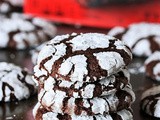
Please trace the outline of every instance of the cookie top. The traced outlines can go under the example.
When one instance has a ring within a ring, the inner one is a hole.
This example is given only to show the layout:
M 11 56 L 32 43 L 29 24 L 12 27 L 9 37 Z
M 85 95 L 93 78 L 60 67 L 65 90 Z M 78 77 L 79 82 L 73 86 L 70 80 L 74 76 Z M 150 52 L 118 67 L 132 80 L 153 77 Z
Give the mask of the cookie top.
M 37 88 L 36 85 L 32 79 L 31 75 L 25 70 L 13 64 L 4 62 L 0 62 L 0 94 L 0 101 L 3 102 L 15 101 L 29 98 L 29 97 L 37 92 Z
M 42 49 L 39 54 L 38 59 L 37 65 L 34 67 L 35 77 L 39 80 L 44 80 L 51 76 L 57 79 L 58 80 L 76 81 L 83 82 L 88 82 L 100 80 L 113 74 L 117 72 L 122 68 L 127 65 L 131 62 L 132 56 L 130 49 L 121 41 L 113 37 L 108 36 L 104 34 L 95 33 L 91 33 L 79 34 L 74 33 L 70 35 L 69 34 L 58 36 L 57 36 L 48 43 Z
M 134 55 L 139 56 L 149 56 L 155 51 L 160 49 L 160 30 L 160 24 L 148 23 L 139 23 L 135 24 L 132 24 L 127 28 L 120 27 L 116 27 L 110 30 L 108 34 L 122 40 L 123 41 L 131 48 Z M 144 46 L 145 44 L 145 48 Z
M 34 47 L 42 43 L 42 42 L 50 40 L 55 34 L 56 30 L 55 26 L 48 22 L 42 19 L 38 18 L 32 18 L 28 16 L 20 14 L 14 13 L 9 17 L 7 17 L 0 20 L 1 25 L 0 28 L 0 40 L 1 42 L 0 46 L 1 50 L 3 48 L 20 49 L 24 49 Z
M 116 112 L 118 113 L 108 114 L 100 115 L 88 116 L 84 116 L 70 115 L 64 114 L 64 115 L 51 112 L 49 112 L 44 108 L 39 104 L 41 103 L 37 103 L 33 110 L 33 115 L 35 119 L 36 120 L 132 120 L 133 118 L 132 110 L 130 109 L 126 109 Z
M 89 83 L 79 82 L 74 82 L 62 80 L 57 80 L 51 77 L 50 77 L 46 80 L 45 81 L 42 85 L 39 85 L 41 90 L 42 89 L 43 89 L 48 92 L 53 91 L 56 93 L 59 92 L 64 92 L 66 96 L 65 97 L 83 98 L 90 98 L 104 96 L 108 95 L 113 94 L 117 91 L 124 88 L 129 83 L 130 79 L 130 75 L 127 69 L 123 69 L 123 70 L 106 78 L 102 79 L 104 80 Z M 40 82 L 39 84 L 41 84 Z
M 160 86 L 156 86 L 152 87 L 143 92 L 141 99 L 141 103 L 140 106 L 141 104 L 141 109 L 146 113 L 154 117 L 160 118 Z
M 133 91 L 132 90 L 131 86 L 127 86 L 122 90 L 120 90 L 113 94 L 107 96 L 101 97 L 96 97 L 92 99 L 84 99 L 80 98 L 66 97 L 65 93 L 60 91 L 55 93 L 52 89 L 52 91 L 46 91 L 43 89 L 41 89 L 38 95 L 38 99 L 42 106 L 48 110 L 49 111 L 51 111 L 55 113 L 65 114 L 74 115 L 93 115 L 109 113 L 113 113 L 126 108 L 130 107 L 130 106 L 135 99 L 135 95 Z
M 146 59 L 145 64 L 145 72 L 147 75 L 148 76 L 154 80 L 159 81 L 160 81 L 160 51 L 157 51 L 155 52 L 150 56 Z
M 23 2 L 25 1 L 21 0 L 0 0 L 0 13 L 3 14 L 9 14 L 13 12 L 22 12 L 22 10 Z

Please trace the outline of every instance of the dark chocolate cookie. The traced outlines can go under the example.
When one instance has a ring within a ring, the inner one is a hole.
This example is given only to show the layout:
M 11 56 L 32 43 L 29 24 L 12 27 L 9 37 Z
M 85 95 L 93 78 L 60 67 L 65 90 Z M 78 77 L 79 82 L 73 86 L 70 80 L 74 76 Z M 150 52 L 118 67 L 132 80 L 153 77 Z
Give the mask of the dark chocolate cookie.
M 125 28 L 121 27 L 116 27 L 110 30 L 108 34 L 122 40 L 123 41 L 130 47 L 134 55 L 139 56 L 149 56 L 154 52 L 157 50 L 160 50 L 160 24 L 148 23 L 139 23 L 135 24 L 131 24 L 129 27 Z
M 132 59 L 132 55 L 130 50 L 124 43 L 117 39 L 113 37 L 108 36 L 104 34 L 94 33 L 78 34 L 74 33 L 70 35 L 69 34 L 58 36 L 57 36 L 48 43 L 42 49 L 39 54 L 37 64 L 34 68 L 35 76 L 36 79 L 42 81 L 48 79 L 48 77 L 53 77 L 57 79 L 58 80 L 65 80 L 75 82 L 77 81 L 82 82 L 91 82 L 103 79 L 113 74 L 118 72 L 122 68 L 130 63 Z
M 133 91 L 132 90 L 130 85 L 129 85 L 122 90 L 117 91 L 115 94 L 113 94 L 106 96 L 101 97 L 97 97 L 90 99 L 75 98 L 71 97 L 66 97 L 66 93 L 60 91 L 55 93 L 53 90 L 47 91 L 41 89 L 39 94 L 38 97 L 39 97 L 38 99 L 42 106 L 48 110 L 49 111 L 51 111 L 55 113 L 65 114 L 72 115 L 95 115 L 100 114 L 102 115 L 106 113 L 113 113 L 126 108 L 130 107 L 130 106 L 135 99 L 135 95 Z
M 55 35 L 56 29 L 54 25 L 42 19 L 38 18 L 32 18 L 28 16 L 20 14 L 14 13 L 9 17 L 7 17 L 0 20 L 1 25 L 0 28 L 0 40 L 1 42 L 0 47 L 1 49 L 5 48 L 18 49 L 22 49 L 31 48 L 36 46 L 42 43 L 42 42 L 50 40 L 50 39 Z
M 55 93 L 60 92 L 64 92 L 66 93 L 66 97 L 83 98 L 90 98 L 104 96 L 108 95 L 113 94 L 117 91 L 124 88 L 129 82 L 130 80 L 130 75 L 127 69 L 124 69 L 116 74 L 115 74 L 103 79 L 104 80 L 88 83 L 78 82 L 74 82 L 63 80 L 57 80 L 51 77 L 50 77 L 46 80 L 45 81 L 42 85 L 40 85 L 40 88 L 43 89 L 48 92 L 53 90 Z M 42 83 L 38 83 L 40 84 Z
M 35 83 L 32 79 L 31 75 L 25 70 L 13 64 L 4 62 L 0 62 L 0 94 L 0 102 L 3 102 L 16 101 L 29 98 L 29 97 L 37 92 L 37 88 Z
M 150 88 L 143 92 L 141 99 L 141 103 L 140 106 L 141 104 L 141 109 L 146 113 L 154 117 L 160 118 L 160 86 L 155 86 L 151 88 Z

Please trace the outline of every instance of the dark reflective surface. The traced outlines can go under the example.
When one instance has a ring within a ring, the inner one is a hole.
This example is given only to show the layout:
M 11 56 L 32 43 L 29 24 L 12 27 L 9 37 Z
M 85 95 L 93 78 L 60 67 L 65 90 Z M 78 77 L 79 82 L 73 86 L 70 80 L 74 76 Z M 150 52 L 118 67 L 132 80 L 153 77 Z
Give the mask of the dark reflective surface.
M 19 101 L 21 102 L 11 103 L 0 103 L 0 120 L 7 120 L 5 119 L 12 120 L 33 120 L 32 111 L 33 108 L 37 101 L 37 95 L 33 96 L 27 100 Z M 148 88 L 155 84 L 159 84 L 157 83 L 155 83 L 144 75 L 144 73 L 135 73 L 131 75 L 131 82 L 134 90 L 136 94 L 136 100 L 132 106 L 134 114 L 134 120 L 156 120 L 156 119 L 143 114 L 143 113 L 140 112 L 139 104 L 140 100 L 140 97 L 143 91 Z M 0 61 L 5 61 L 9 62 L 14 63 L 17 65 L 28 68 L 30 72 L 31 73 L 32 73 L 33 65 L 31 61 L 31 57 L 29 53 L 29 50 L 21 51 L 14 51 L 12 50 L 8 51 L 4 50 L 0 50 Z M 58 28 L 58 34 L 62 34 L 76 32 L 80 33 L 83 32 L 83 33 L 88 32 L 92 32 L 107 33 L 107 30 L 104 30 L 92 28 L 79 28 L 80 26 L 73 27 L 69 26 L 65 26 L 59 25 Z M 145 58 L 134 58 L 134 59 L 131 65 L 130 64 L 130 68 L 134 68 L 138 71 L 137 65 L 138 64 L 139 66 L 143 65 L 144 59 Z

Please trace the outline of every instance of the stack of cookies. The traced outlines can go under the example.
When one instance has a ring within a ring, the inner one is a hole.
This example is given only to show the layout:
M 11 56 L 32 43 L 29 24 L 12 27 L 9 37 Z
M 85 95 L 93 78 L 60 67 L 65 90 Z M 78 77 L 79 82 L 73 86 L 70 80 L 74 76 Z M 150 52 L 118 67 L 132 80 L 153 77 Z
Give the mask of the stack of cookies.
M 113 37 L 102 34 L 97 33 L 93 33 L 79 34 L 74 33 L 70 35 L 69 34 L 65 35 L 58 36 L 53 39 L 43 47 L 39 54 L 36 66 L 34 68 L 34 79 L 38 82 L 39 86 L 38 102 L 33 111 L 33 114 L 36 120 L 132 120 L 133 118 L 132 111 L 130 107 L 135 99 L 134 93 L 130 84 L 130 76 L 126 66 L 130 63 L 132 59 L 132 55 L 130 49 L 121 41 Z

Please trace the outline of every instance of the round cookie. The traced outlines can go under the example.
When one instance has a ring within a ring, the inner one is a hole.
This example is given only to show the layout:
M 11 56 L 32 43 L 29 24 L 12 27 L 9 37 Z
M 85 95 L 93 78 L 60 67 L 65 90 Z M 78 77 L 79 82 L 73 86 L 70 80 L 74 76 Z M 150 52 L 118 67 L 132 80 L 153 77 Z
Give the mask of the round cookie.
M 31 59 L 33 64 L 35 65 L 37 63 L 38 55 L 41 50 L 47 43 L 48 42 L 45 42 L 43 43 L 35 48 L 36 49 L 31 50 L 30 55 L 31 53 Z
M 131 24 L 129 27 L 125 28 L 121 27 L 116 27 L 110 30 L 108 34 L 122 40 L 123 41 L 131 48 L 134 55 L 139 56 L 149 56 L 154 52 L 157 50 L 160 50 L 160 32 L 160 24 L 148 23 L 139 23 L 135 24 Z
M 43 81 L 44 80 L 51 76 L 57 79 L 58 80 L 65 80 L 75 82 L 77 81 L 82 82 L 91 82 L 103 79 L 113 74 L 118 72 L 122 68 L 130 63 L 132 58 L 132 55 L 130 50 L 124 43 L 117 39 L 113 37 L 108 36 L 104 34 L 95 33 L 91 33 L 79 34 L 74 33 L 70 35 L 69 34 L 58 36 L 57 36 L 44 46 L 40 52 L 38 57 L 38 61 L 36 66 L 34 68 L 34 73 L 35 79 Z
M 25 1 L 21 0 L 0 0 L 0 13 L 3 14 L 11 14 L 13 12 L 22 12 L 22 10 L 23 2 Z
M 0 49 L 8 48 L 15 49 L 22 49 L 31 48 L 36 46 L 42 43 L 42 42 L 50 40 L 55 34 L 56 30 L 55 26 L 48 22 L 42 19 L 38 18 L 33 18 L 21 14 L 13 13 L 10 17 L 2 19 L 1 18 L 0 35 L 0 39 L 1 43 L 0 45 Z
M 4 62 L 0 62 L 0 94 L 0 102 L 3 102 L 16 101 L 29 98 L 29 97 L 37 92 L 37 88 L 36 85 L 32 79 L 32 76 L 25 70 L 13 64 Z
M 49 111 L 51 111 L 55 113 L 65 114 L 72 115 L 93 115 L 109 113 L 113 113 L 126 108 L 130 107 L 130 106 L 135 99 L 135 95 L 133 91 L 132 90 L 130 85 L 129 85 L 122 90 L 117 91 L 115 94 L 113 94 L 106 96 L 101 97 L 97 97 L 90 99 L 86 99 L 69 97 L 65 97 L 67 93 L 63 92 L 56 92 L 56 94 L 53 90 L 49 91 L 46 91 L 42 89 L 40 91 L 38 95 L 38 99 L 42 106 L 48 110 Z
M 63 114 L 65 115 L 60 114 L 52 113 L 54 112 L 49 112 L 40 105 L 40 103 L 37 103 L 33 110 L 33 113 L 35 120 L 133 120 L 132 110 L 130 109 L 126 109 L 119 111 L 116 113 L 102 115 L 86 116 L 81 116 L 71 115 Z
M 159 81 L 160 81 L 160 51 L 157 51 L 155 52 L 150 56 L 146 59 L 145 64 L 145 72 L 147 75 L 148 76 L 154 80 Z
M 95 97 L 104 96 L 108 95 L 113 94 L 117 91 L 124 88 L 129 82 L 130 80 L 130 75 L 127 69 L 123 69 L 123 70 L 115 74 L 108 77 L 109 78 L 105 78 L 102 80 L 98 81 L 89 83 L 77 82 L 72 82 L 64 80 L 60 80 L 58 81 L 55 79 L 51 77 L 44 81 L 44 84 L 40 85 L 40 89 L 44 89 L 45 91 L 49 92 L 53 90 L 56 93 L 61 92 L 65 92 L 66 94 L 65 98 L 66 97 L 83 98 L 91 98 Z
M 160 86 L 156 86 L 152 87 L 143 92 L 141 99 L 141 104 L 140 102 L 141 108 L 145 113 L 146 113 L 154 117 L 160 118 Z

